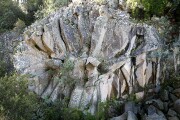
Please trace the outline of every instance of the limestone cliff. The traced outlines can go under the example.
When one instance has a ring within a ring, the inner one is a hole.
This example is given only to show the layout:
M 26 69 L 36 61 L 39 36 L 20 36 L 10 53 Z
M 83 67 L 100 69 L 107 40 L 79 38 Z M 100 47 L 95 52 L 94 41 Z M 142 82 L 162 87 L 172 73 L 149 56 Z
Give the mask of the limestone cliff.
M 118 6 L 124 6 L 120 1 L 119 5 L 111 1 L 103 5 L 99 5 L 93 2 L 86 3 L 86 1 L 78 2 L 75 0 L 68 7 L 64 7 L 48 17 L 36 22 L 25 30 L 24 35 L 24 39 L 17 48 L 17 52 L 14 56 L 14 65 L 19 73 L 32 75 L 29 79 L 30 83 L 29 88 L 43 97 L 48 96 L 53 100 L 58 99 L 62 99 L 66 97 L 70 98 L 69 105 L 71 107 L 78 107 L 82 109 L 88 108 L 92 114 L 96 111 L 98 101 L 104 101 L 113 97 L 119 98 L 132 93 L 138 93 L 143 91 L 146 85 L 156 85 L 160 84 L 161 67 L 160 62 L 160 58 L 153 58 L 148 56 L 161 47 L 161 40 L 157 31 L 154 27 L 143 23 L 139 25 L 131 20 L 128 13 L 118 8 Z M 77 81 L 73 88 L 69 88 L 66 84 L 59 82 L 56 78 L 61 79 L 62 74 L 59 75 L 48 72 L 50 70 L 61 72 L 61 68 L 67 59 L 73 62 L 74 66 L 70 77 Z

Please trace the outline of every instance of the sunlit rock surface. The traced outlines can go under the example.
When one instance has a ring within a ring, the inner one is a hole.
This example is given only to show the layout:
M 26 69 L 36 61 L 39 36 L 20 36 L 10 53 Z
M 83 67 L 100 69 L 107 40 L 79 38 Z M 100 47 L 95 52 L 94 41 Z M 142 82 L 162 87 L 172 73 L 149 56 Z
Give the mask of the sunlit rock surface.
M 24 40 L 20 43 L 14 56 L 14 65 L 17 71 L 23 74 L 30 74 L 30 83 L 29 88 L 38 94 L 43 97 L 49 96 L 52 100 L 59 99 L 66 97 L 70 98 L 69 107 L 77 107 L 83 109 L 88 109 L 92 113 L 96 112 L 98 101 L 105 101 L 113 97 L 119 98 L 127 94 L 136 93 L 141 99 L 143 96 L 143 88 L 147 85 L 151 84 L 155 86 L 160 83 L 159 78 L 161 74 L 160 58 L 153 58 L 148 55 L 161 48 L 161 40 L 157 31 L 155 28 L 144 23 L 138 24 L 134 22 L 130 19 L 129 14 L 116 6 L 116 0 L 110 1 L 102 5 L 98 5 L 93 2 L 87 3 L 84 1 L 73 0 L 74 4 L 72 2 L 68 7 L 64 7 L 48 17 L 35 23 L 26 29 L 24 33 Z M 55 80 L 57 74 L 48 73 L 48 69 L 61 71 L 61 68 L 66 59 L 67 58 L 74 62 L 74 69 L 72 69 L 72 77 L 78 81 L 76 85 L 72 88 L 68 88 L 68 85 L 64 84 Z M 123 0 L 119 4 L 123 6 Z

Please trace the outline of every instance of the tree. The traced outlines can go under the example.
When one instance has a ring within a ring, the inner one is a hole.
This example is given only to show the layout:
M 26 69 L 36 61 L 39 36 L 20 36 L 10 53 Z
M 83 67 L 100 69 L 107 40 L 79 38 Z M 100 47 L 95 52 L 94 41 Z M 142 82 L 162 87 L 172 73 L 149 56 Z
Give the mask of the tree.
M 152 15 L 160 16 L 164 15 L 164 12 L 167 6 L 168 2 L 168 0 L 127 0 L 127 4 L 129 5 L 132 10 L 132 13 L 135 18 L 138 18 L 139 16 L 139 14 L 144 14 L 144 18 L 139 17 L 141 18 L 140 19 L 148 18 L 154 16 Z M 144 12 L 141 11 L 143 10 Z
M 27 11 L 26 17 L 25 21 L 26 25 L 29 25 L 36 20 L 35 17 L 35 13 L 41 8 L 39 7 L 43 5 L 43 0 L 29 0 L 25 3 L 25 7 Z
M 0 80 L 0 115 L 2 114 L 6 116 L 8 116 L 9 119 L 14 120 L 20 120 L 24 119 L 29 120 L 32 118 L 33 114 L 37 109 L 38 105 L 38 100 L 35 94 L 27 91 L 27 84 L 28 84 L 26 76 L 20 76 L 16 74 L 12 76 L 7 77 L 9 76 L 1 77 Z
M 25 15 L 21 9 L 19 8 L 17 3 L 12 1 L 13 0 L 1 0 L 0 3 L 0 9 L 1 7 L 0 14 L 0 29 L 3 30 L 8 30 L 13 28 L 14 26 L 14 25 L 18 19 L 19 18 L 23 20 L 25 19 Z

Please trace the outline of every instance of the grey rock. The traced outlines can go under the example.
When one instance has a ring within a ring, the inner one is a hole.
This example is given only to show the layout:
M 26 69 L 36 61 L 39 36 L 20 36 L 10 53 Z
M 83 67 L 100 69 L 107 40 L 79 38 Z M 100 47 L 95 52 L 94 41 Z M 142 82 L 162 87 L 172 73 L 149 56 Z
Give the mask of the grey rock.
M 172 117 L 168 117 L 168 120 L 178 120 L 180 119 L 176 116 Z
M 175 101 L 174 104 L 174 110 L 178 113 L 180 114 L 180 99 L 179 99 Z
M 48 59 L 50 60 L 46 60 L 45 64 L 47 65 L 47 68 L 58 69 L 60 69 L 60 66 L 62 66 L 62 61 L 60 60 Z
M 138 120 L 136 116 L 133 112 L 129 111 L 128 110 L 128 115 L 127 120 Z
M 107 0 L 109 6 L 113 8 L 117 8 L 118 6 L 118 0 Z
M 176 89 L 172 92 L 175 93 L 180 93 L 180 88 Z
M 161 86 L 160 85 L 156 86 L 156 88 L 154 90 L 154 92 L 159 93 L 160 89 L 161 91 Z
M 164 103 L 164 111 L 167 112 L 168 110 L 168 102 L 164 102 L 163 105 Z
M 123 114 L 117 117 L 114 117 L 109 120 L 127 120 L 127 115 L 128 117 L 127 113 L 123 113 Z
M 167 114 L 172 117 L 177 115 L 177 114 L 174 110 L 170 109 L 169 109 Z
M 171 92 L 170 95 L 169 95 L 171 100 L 174 102 L 179 99 L 173 94 Z
M 148 115 L 152 115 L 156 113 L 157 112 L 157 108 L 156 108 L 152 105 L 150 105 L 147 109 L 147 111 Z
M 163 110 L 164 108 L 163 102 L 159 99 L 153 99 L 145 102 L 147 103 L 145 104 L 152 104 L 156 105 L 159 109 Z
M 156 114 L 145 116 L 143 120 L 168 120 L 166 118 L 155 113 Z
M 119 0 L 119 4 L 122 9 L 125 9 L 126 5 L 126 1 L 124 0 Z
M 125 103 L 125 106 L 124 111 L 127 112 L 129 111 L 134 112 L 136 111 L 135 103 L 133 101 L 129 101 Z
M 176 89 L 172 92 L 176 95 L 176 96 L 180 98 L 180 88 Z

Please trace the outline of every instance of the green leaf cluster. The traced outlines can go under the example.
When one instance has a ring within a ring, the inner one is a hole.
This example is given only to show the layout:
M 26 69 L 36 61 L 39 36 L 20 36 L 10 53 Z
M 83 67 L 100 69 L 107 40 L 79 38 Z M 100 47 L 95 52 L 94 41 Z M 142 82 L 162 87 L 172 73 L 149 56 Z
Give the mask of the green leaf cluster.
M 0 79 L 0 114 L 4 114 L 5 117 L 11 120 L 21 120 L 25 119 L 27 120 L 31 118 L 33 114 L 34 111 L 36 111 L 36 107 L 38 106 L 38 101 L 37 96 L 33 93 L 28 91 L 27 88 L 27 80 L 26 76 L 20 76 L 16 74 L 9 77 L 8 76 L 2 77 Z
M 41 19 L 49 15 L 59 9 L 60 7 L 67 6 L 69 2 L 69 0 L 44 0 L 42 5 L 40 7 L 39 5 L 39 10 L 35 13 L 35 17 L 38 19 Z
M 152 17 L 153 15 L 160 16 L 164 15 L 165 11 L 167 8 L 167 6 L 169 2 L 169 0 L 127 0 L 127 3 L 132 10 L 132 13 L 133 17 L 142 19 Z

